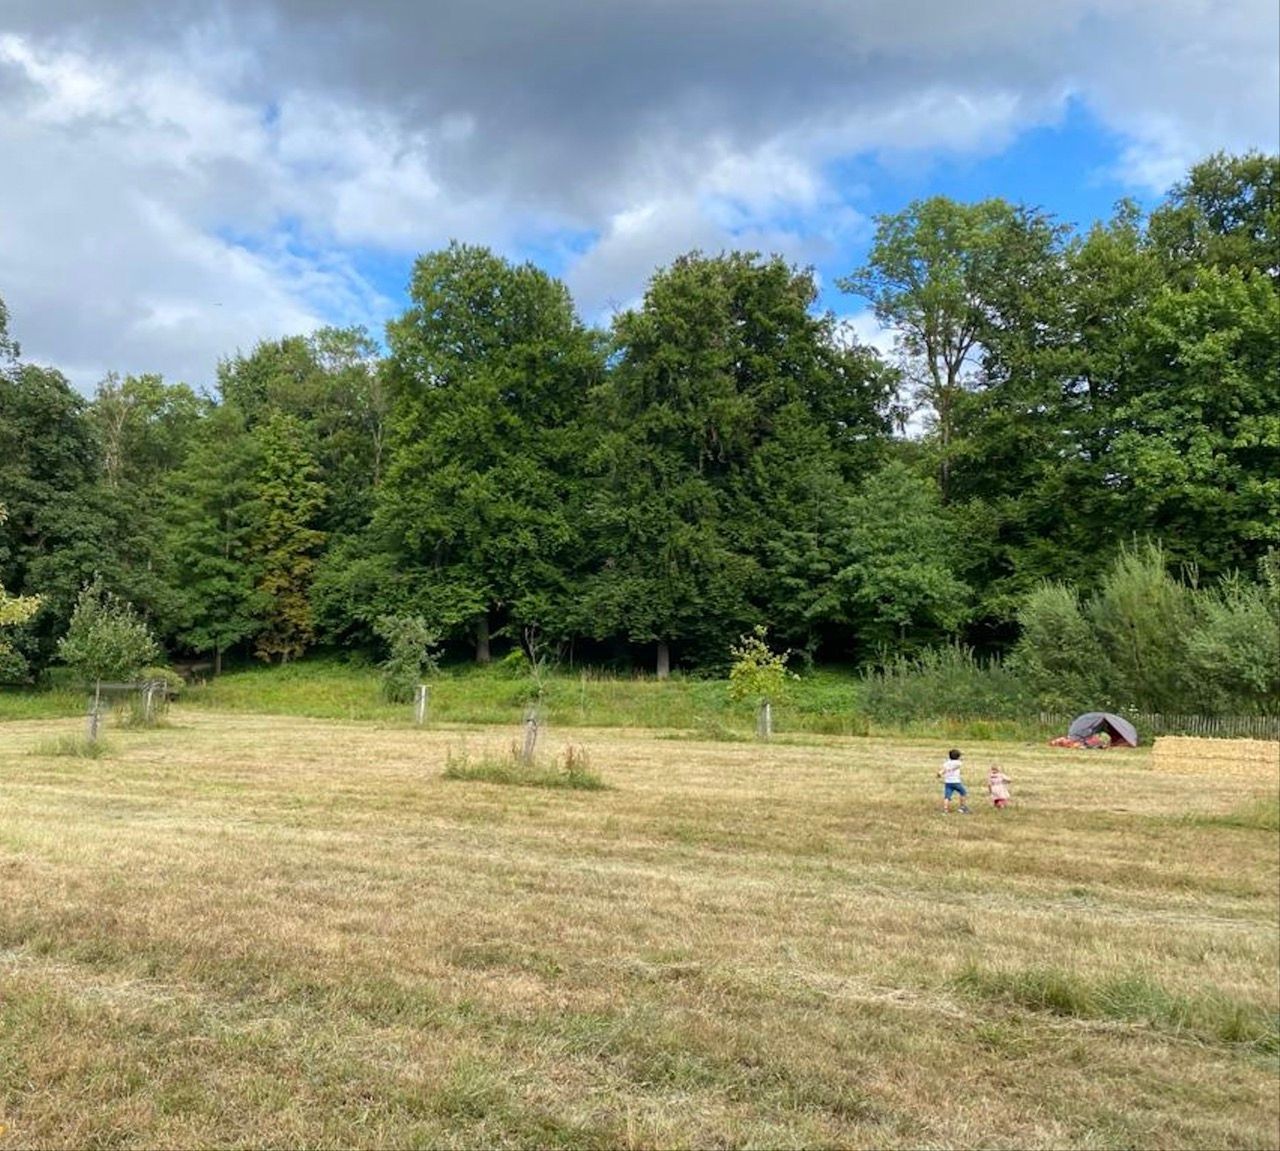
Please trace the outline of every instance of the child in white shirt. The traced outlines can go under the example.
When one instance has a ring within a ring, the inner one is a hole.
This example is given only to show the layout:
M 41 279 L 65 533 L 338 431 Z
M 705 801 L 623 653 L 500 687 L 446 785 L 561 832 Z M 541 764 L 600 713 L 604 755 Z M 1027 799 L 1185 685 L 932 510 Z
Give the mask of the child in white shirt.
M 961 752 L 957 749 L 951 749 L 941 768 L 937 771 L 937 776 L 942 779 L 944 788 L 942 810 L 944 814 L 949 814 L 952 795 L 959 796 L 959 813 L 969 814 L 967 803 L 967 790 L 961 779 L 962 763 Z

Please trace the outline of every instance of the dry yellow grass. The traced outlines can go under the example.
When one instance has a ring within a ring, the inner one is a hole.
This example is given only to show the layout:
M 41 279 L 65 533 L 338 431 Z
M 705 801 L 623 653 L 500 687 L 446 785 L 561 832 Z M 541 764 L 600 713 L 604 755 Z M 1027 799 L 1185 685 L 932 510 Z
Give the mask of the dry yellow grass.
M 1074 761 L 1044 747 L 966 746 L 971 786 L 997 758 L 1014 781 L 1014 807 L 998 814 L 975 793 L 973 817 L 937 813 L 935 744 L 835 739 L 761 745 L 679 742 L 636 732 L 573 732 L 611 791 L 549 791 L 441 779 L 449 750 L 502 751 L 511 732 L 446 732 L 198 712 L 161 731 L 113 734 L 114 753 L 92 762 L 32 754 L 65 724 L 11 723 L 0 732 L 0 1147 L 312 1146 L 801 1147 L 1276 1147 L 1280 1140 L 1277 1076 L 1280 946 L 1280 845 L 1270 823 L 1280 783 L 1235 775 L 1202 792 L 1171 789 L 1143 751 Z
M 1152 767 L 1158 770 L 1183 774 L 1207 773 L 1216 775 L 1227 773 L 1256 778 L 1263 782 L 1280 782 L 1280 742 L 1251 739 L 1221 739 L 1169 736 L 1156 738 L 1152 752 Z

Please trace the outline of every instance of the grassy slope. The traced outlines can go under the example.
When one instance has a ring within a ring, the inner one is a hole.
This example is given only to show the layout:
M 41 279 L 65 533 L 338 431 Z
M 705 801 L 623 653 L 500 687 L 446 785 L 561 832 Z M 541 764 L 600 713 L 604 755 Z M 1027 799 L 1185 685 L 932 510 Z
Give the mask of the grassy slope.
M 1277 1093 L 1280 930 L 1277 778 L 1157 778 L 1144 752 L 1084 757 L 1037 747 L 965 746 L 972 776 L 996 754 L 1015 781 L 1015 808 L 945 818 L 933 811 L 936 743 L 825 740 L 806 747 L 684 742 L 617 731 L 574 731 L 611 791 L 544 791 L 441 779 L 449 750 L 499 751 L 515 730 L 462 733 L 185 710 L 168 730 L 112 733 L 113 754 L 93 762 L 36 754 L 76 721 L 6 724 L 0 763 L 0 1146 L 318 1145 L 409 1146 L 1275 1147 L 1280 1132 Z
M 561 726 L 650 728 L 693 733 L 711 739 L 748 738 L 755 729 L 751 706 L 729 704 L 726 680 L 677 677 L 662 682 L 652 678 L 560 672 L 546 676 L 543 709 L 549 721 Z M 315 659 L 281 667 L 258 666 L 230 672 L 206 685 L 188 690 L 187 705 L 254 713 L 348 720 L 408 721 L 412 705 L 390 705 L 381 698 L 377 670 L 332 660 Z M 839 735 L 891 733 L 865 718 L 858 707 L 858 678 L 848 671 L 816 670 L 790 685 L 788 698 L 774 708 L 777 732 Z M 463 666 L 446 671 L 431 682 L 431 719 L 441 723 L 508 723 L 518 719 L 530 695 L 530 680 L 498 668 L 480 669 Z M 0 720 L 74 715 L 84 712 L 85 700 L 75 692 L 42 693 L 0 692 Z M 1041 734 L 1006 721 L 936 719 L 915 724 L 907 733 L 945 738 L 1006 737 Z

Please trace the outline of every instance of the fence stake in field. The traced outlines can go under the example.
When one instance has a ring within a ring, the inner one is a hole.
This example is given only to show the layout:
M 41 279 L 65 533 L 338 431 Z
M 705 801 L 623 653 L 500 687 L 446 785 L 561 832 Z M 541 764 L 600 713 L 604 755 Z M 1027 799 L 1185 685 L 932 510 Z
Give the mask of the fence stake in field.
M 415 722 L 417 726 L 423 726 L 426 721 L 428 710 L 428 700 L 429 690 L 427 684 L 419 684 L 416 689 L 415 700 Z
M 524 735 L 522 751 L 522 763 L 527 766 L 533 762 L 539 731 L 539 719 L 537 709 L 531 706 L 526 710 L 523 722 L 524 726 Z
M 769 739 L 773 732 L 771 702 L 766 699 L 761 701 L 757 714 L 757 736 L 762 739 Z

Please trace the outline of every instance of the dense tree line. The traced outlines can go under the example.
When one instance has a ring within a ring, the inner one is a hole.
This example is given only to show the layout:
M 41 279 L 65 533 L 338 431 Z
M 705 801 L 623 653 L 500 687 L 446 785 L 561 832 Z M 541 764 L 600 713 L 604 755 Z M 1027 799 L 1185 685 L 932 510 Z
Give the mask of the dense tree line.
M 994 199 L 971 205 L 934 197 L 880 219 L 867 262 L 839 283 L 899 333 L 899 355 L 884 360 L 817 307 L 813 272 L 750 253 L 688 254 L 653 275 L 640 305 L 617 316 L 608 332 L 584 327 L 565 286 L 537 268 L 458 243 L 415 262 L 407 312 L 389 324 L 383 349 L 362 330 L 329 330 L 262 343 L 221 363 L 213 396 L 152 376 L 108 377 L 87 400 L 55 369 L 24 362 L 0 310 L 0 582 L 9 596 L 40 596 L 40 611 L 10 628 L 6 674 L 48 664 L 83 586 L 94 577 L 141 612 L 172 654 L 292 660 L 316 645 L 375 650 L 379 619 L 410 615 L 483 662 L 496 642 L 654 666 L 715 664 L 739 635 L 764 622 L 776 641 L 818 658 L 868 662 L 958 639 L 995 653 L 1047 628 L 1093 647 L 1110 614 L 1080 607 L 1102 596 L 1123 547 L 1159 540 L 1161 564 L 1216 592 L 1222 612 L 1251 595 L 1270 549 L 1280 546 L 1280 158 L 1253 154 L 1201 162 L 1149 216 L 1123 202 L 1112 219 L 1079 233 L 1036 210 Z M 1088 656 L 1061 674 L 1087 675 Z

